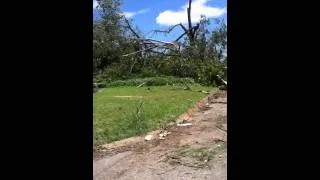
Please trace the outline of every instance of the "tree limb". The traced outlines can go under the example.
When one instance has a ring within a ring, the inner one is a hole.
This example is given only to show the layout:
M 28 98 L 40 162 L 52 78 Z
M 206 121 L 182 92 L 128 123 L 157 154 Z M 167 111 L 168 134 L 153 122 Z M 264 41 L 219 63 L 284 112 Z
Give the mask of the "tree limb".
M 137 51 L 127 54 L 121 56 L 126 57 L 134 54 L 145 51 L 156 48 L 158 46 L 152 46 L 154 47 L 149 47 L 149 48 Z
M 177 54 L 167 54 L 164 52 L 160 52 L 152 50 L 149 51 L 151 52 L 164 55 L 167 56 L 181 56 Z
M 188 33 L 188 29 L 187 31 L 186 27 L 184 27 L 181 23 L 179 24 L 183 30 L 187 33 Z
M 140 39 L 140 35 L 139 37 L 138 33 L 135 32 L 131 26 L 127 18 L 126 19 L 124 15 L 123 17 L 124 19 L 127 25 L 127 26 L 130 30 L 136 37 Z
M 167 30 L 154 30 L 154 32 L 159 32 L 166 33 L 170 33 L 173 29 L 179 25 L 180 24 L 177 24 L 172 26 Z
M 184 33 L 177 38 L 174 42 L 177 42 L 186 34 L 188 33 L 186 32 Z

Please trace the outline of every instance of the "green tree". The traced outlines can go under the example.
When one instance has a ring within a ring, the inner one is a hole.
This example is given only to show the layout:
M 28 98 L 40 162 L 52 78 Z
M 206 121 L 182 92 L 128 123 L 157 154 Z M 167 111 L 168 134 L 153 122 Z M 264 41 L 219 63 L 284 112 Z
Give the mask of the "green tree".
M 101 18 L 93 24 L 93 56 L 94 72 L 104 69 L 105 67 L 113 62 L 117 62 L 120 58 L 119 55 L 121 47 L 120 46 L 121 32 L 120 28 L 121 14 L 120 7 L 121 3 L 120 0 L 98 0 L 98 5 L 97 10 Z

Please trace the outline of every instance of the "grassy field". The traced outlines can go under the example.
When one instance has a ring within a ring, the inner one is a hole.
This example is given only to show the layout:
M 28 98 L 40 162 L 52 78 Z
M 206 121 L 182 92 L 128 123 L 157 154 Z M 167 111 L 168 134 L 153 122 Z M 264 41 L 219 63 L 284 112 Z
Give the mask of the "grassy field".
M 192 85 L 191 87 L 192 91 L 183 90 L 182 88 L 176 89 L 171 86 L 166 86 L 144 87 L 139 88 L 133 87 L 124 87 L 108 88 L 100 92 L 94 94 L 94 107 L 93 111 L 94 125 L 94 144 L 102 144 L 118 140 L 137 135 L 140 135 L 152 130 L 156 129 L 163 125 L 175 120 L 178 116 L 186 111 L 202 98 L 207 95 L 198 91 L 200 90 L 211 91 L 213 87 L 207 87 Z

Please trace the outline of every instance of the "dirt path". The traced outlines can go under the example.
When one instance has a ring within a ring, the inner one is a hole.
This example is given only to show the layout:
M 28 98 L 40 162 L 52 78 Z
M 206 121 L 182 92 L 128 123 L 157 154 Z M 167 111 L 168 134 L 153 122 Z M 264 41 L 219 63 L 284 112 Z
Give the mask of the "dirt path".
M 176 124 L 169 126 L 163 130 L 170 133 L 162 139 L 159 139 L 159 131 L 152 131 L 153 139 L 145 142 L 144 137 L 136 137 L 109 144 L 98 150 L 94 149 L 93 174 L 95 180 L 112 180 L 116 179 L 127 180 L 141 179 L 145 180 L 198 179 L 227 180 L 227 100 L 225 92 L 219 92 L 210 96 L 199 104 L 197 108 L 190 111 L 192 114 L 186 114 L 180 117 L 179 121 L 188 118 L 184 123 L 190 123 L 193 125 L 187 126 L 177 126 Z

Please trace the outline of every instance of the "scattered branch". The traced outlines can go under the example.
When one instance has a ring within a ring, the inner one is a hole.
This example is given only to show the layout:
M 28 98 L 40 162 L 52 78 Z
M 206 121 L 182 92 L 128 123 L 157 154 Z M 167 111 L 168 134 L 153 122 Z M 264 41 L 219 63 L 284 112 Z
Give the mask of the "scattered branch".
M 150 49 L 156 48 L 156 46 L 155 46 L 145 49 L 133 52 L 128 54 L 123 55 L 121 56 L 125 57 L 141 52 L 146 51 Z
M 218 78 L 219 79 L 226 85 L 227 85 L 227 81 L 223 80 L 219 75 L 216 75 Z
M 166 54 L 165 52 L 161 52 L 150 50 L 150 52 L 160 54 L 167 56 L 180 56 L 180 54 Z
M 143 82 L 143 83 L 137 86 L 137 88 L 139 88 L 145 84 L 145 82 Z

